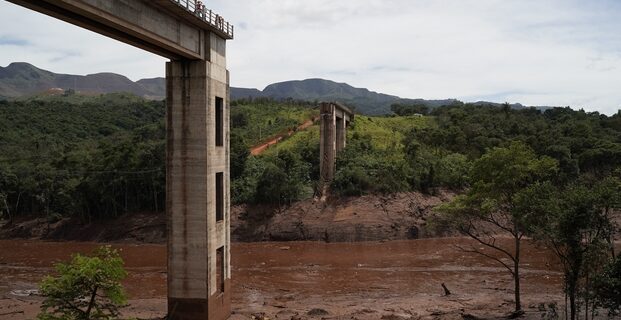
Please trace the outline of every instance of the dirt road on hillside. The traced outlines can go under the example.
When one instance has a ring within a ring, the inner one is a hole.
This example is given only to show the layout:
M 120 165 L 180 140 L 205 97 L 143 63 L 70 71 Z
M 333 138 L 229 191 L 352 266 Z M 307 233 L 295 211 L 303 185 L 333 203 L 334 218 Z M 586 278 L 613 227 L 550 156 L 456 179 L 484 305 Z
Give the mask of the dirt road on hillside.
M 270 146 L 274 145 L 278 143 L 287 137 L 292 136 L 295 132 L 304 130 L 311 126 L 319 120 L 319 116 L 313 118 L 306 121 L 297 127 L 296 130 L 290 130 L 286 133 L 275 136 L 271 138 L 266 142 L 260 144 L 251 148 L 250 151 L 251 155 L 255 156 L 260 154 L 270 147 Z

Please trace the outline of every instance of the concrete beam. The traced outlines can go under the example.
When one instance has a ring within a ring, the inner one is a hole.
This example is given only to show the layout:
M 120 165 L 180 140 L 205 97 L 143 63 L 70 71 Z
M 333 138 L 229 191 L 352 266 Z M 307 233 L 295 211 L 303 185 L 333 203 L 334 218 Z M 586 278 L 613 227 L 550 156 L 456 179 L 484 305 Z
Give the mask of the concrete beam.
M 197 26 L 193 16 L 188 12 L 186 18 L 182 18 L 180 14 L 169 12 L 164 6 L 158 5 L 158 1 L 134 0 L 6 0 L 19 5 L 34 10 L 120 41 L 171 59 L 181 59 L 202 60 L 206 59 L 204 50 L 206 30 Z

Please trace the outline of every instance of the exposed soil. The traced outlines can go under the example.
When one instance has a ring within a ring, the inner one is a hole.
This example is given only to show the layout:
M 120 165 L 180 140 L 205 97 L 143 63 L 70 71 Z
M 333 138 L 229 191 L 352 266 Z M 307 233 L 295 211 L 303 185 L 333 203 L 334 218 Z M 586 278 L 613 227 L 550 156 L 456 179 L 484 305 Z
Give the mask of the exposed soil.
M 251 242 L 256 241 L 294 241 L 317 240 L 329 242 L 346 242 L 413 239 L 429 237 L 430 233 L 426 228 L 426 221 L 433 207 L 450 199 L 453 195 L 447 192 L 440 192 L 436 197 L 413 192 L 385 196 L 373 195 L 335 200 L 325 203 L 311 199 L 295 203 L 287 207 L 257 206 L 241 205 L 231 207 L 231 232 L 233 241 Z M 166 218 L 164 213 L 139 213 L 126 215 L 113 220 L 86 222 L 79 219 L 66 218 L 50 223 L 44 218 L 23 218 L 10 225 L 0 226 L 0 239 L 35 239 L 104 242 L 143 243 L 166 243 Z
M 34 239 L 62 241 L 120 242 L 127 243 L 166 243 L 166 218 L 164 213 L 134 213 L 121 216 L 117 219 L 107 220 L 101 220 L 88 222 L 78 218 L 65 218 L 51 222 L 47 218 L 34 217 L 25 217 L 17 219 L 11 224 L 6 223 L 0 227 L 0 239 Z
M 434 207 L 453 198 L 453 193 L 441 192 L 436 196 L 425 195 L 420 193 L 411 192 L 385 196 L 373 195 L 334 200 L 325 203 L 312 199 L 299 202 L 282 209 L 260 206 L 236 206 L 232 208 L 231 231 L 233 240 L 242 241 L 298 241 L 319 240 L 327 242 L 347 242 L 416 239 L 430 236 L 430 232 L 426 229 L 426 220 L 431 214 Z
M 297 127 L 296 130 L 289 130 L 285 133 L 279 134 L 275 136 L 270 138 L 266 141 L 258 145 L 252 147 L 250 150 L 251 155 L 255 156 L 261 154 L 270 147 L 280 142 L 286 138 L 293 135 L 296 132 L 304 130 L 311 126 L 321 118 L 317 116 L 304 122 Z
M 464 237 L 405 241 L 346 243 L 301 242 L 273 243 L 234 243 L 232 247 L 232 281 L 234 319 L 311 319 L 499 319 L 510 313 L 513 307 L 512 280 L 507 271 L 490 260 L 458 250 L 453 244 L 467 245 L 474 243 Z M 66 242 L 61 243 L 20 240 L 0 240 L 0 319 L 32 319 L 38 311 L 42 298 L 36 295 L 36 283 L 46 274 L 50 273 L 53 262 L 67 259 L 74 252 L 89 252 L 98 244 Z M 166 312 L 166 247 L 162 245 L 123 245 L 114 245 L 121 248 L 129 274 L 125 285 L 130 296 L 130 305 L 123 310 L 124 316 L 145 319 L 162 318 Z M 542 319 L 554 312 L 562 312 L 561 275 L 555 259 L 548 250 L 525 243 L 523 250 L 523 301 L 527 319 Z M 450 289 L 452 295 L 444 296 L 442 282 Z

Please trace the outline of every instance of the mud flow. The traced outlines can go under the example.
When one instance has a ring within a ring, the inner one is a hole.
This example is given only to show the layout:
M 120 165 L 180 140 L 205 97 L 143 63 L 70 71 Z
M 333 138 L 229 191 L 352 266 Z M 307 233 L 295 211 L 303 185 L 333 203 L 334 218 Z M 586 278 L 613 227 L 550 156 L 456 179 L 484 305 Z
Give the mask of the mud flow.
M 310 318 L 343 319 L 379 319 L 386 316 L 392 319 L 451 319 L 468 313 L 482 317 L 494 317 L 509 313 L 512 309 L 513 282 L 506 269 L 486 258 L 459 250 L 456 246 L 476 245 L 468 239 L 455 238 L 403 241 L 362 243 L 291 242 L 285 243 L 233 243 L 232 250 L 234 319 L 268 317 L 272 319 Z M 0 314 L 2 319 L 27 319 L 36 316 L 41 298 L 36 295 L 37 283 L 47 274 L 51 273 L 55 263 L 69 259 L 72 253 L 89 253 L 99 245 L 94 243 L 48 242 L 9 240 L 0 242 L 0 299 Z M 166 247 L 162 245 L 122 245 L 113 245 L 121 250 L 129 276 L 124 283 L 131 300 L 123 315 L 144 318 L 164 317 L 166 309 Z M 523 305 L 535 317 L 540 318 L 542 312 L 555 303 L 562 309 L 561 274 L 555 258 L 548 250 L 526 243 L 523 253 L 522 276 Z M 451 291 L 451 295 L 445 297 L 442 282 Z

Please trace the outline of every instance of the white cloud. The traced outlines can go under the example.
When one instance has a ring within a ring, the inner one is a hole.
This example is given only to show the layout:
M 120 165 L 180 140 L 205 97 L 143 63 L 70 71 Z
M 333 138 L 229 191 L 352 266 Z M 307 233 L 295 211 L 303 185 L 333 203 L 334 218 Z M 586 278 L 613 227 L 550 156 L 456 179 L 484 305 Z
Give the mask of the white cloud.
M 567 105 L 612 113 L 621 107 L 621 94 L 616 85 L 621 82 L 621 22 L 619 16 L 621 5 L 618 1 L 534 0 L 310 0 L 213 0 L 206 3 L 236 25 L 236 39 L 230 43 L 228 53 L 233 85 L 262 88 L 269 83 L 294 79 L 321 77 L 404 97 L 436 99 L 453 98 L 468 100 L 490 99 L 536 105 Z M 20 59 L 53 71 L 82 74 L 105 71 L 122 73 L 133 79 L 163 75 L 163 59 L 153 55 L 6 3 L 0 4 L 0 65 Z M 14 44 L 2 45 L 2 38 L 10 39 Z

